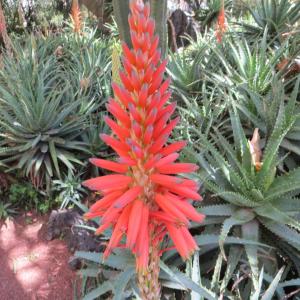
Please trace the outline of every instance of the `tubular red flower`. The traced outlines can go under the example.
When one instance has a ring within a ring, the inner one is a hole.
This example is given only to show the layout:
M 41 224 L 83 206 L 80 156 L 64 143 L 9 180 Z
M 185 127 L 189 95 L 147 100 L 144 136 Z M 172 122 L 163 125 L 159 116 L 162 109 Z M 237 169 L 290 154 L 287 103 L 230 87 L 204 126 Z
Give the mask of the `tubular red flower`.
M 119 189 L 127 187 L 132 181 L 132 178 L 128 176 L 120 175 L 107 175 L 105 176 L 98 177 L 91 179 L 90 179 L 84 182 L 83 185 L 90 189 L 94 191 L 99 191 L 110 188 L 114 188 Z
M 112 83 L 115 99 L 110 99 L 107 108 L 114 118 L 105 117 L 105 121 L 112 131 L 113 135 L 101 135 L 102 140 L 108 145 L 115 150 L 118 156 L 115 161 L 110 161 L 94 158 L 90 161 L 95 165 L 119 174 L 102 176 L 88 180 L 82 184 L 95 191 L 101 191 L 103 198 L 97 201 L 85 216 L 89 218 L 100 217 L 100 226 L 96 232 L 98 235 L 111 226 L 113 230 L 112 236 L 104 254 L 106 258 L 115 247 L 124 246 L 132 250 L 136 257 L 136 262 L 138 271 L 146 270 L 150 261 L 154 259 L 153 255 L 164 252 L 162 241 L 168 233 L 176 248 L 185 260 L 198 248 L 188 230 L 189 220 L 199 222 L 203 221 L 204 216 L 196 211 L 188 200 L 201 200 L 198 190 L 198 185 L 195 181 L 175 176 L 179 173 L 185 173 L 194 172 L 198 167 L 192 164 L 175 162 L 179 156 L 177 152 L 186 146 L 186 142 L 178 141 L 167 145 L 168 139 L 180 118 L 171 119 L 176 107 L 176 103 L 167 103 L 172 95 L 169 91 L 170 79 L 163 80 L 167 61 L 161 61 L 160 51 L 158 50 L 159 38 L 154 36 L 155 28 L 154 22 L 150 17 L 150 8 L 149 3 L 144 5 L 142 0 L 130 0 L 131 13 L 129 20 L 133 48 L 131 50 L 126 44 L 122 44 L 124 70 L 120 72 L 121 84 Z M 124 236 L 126 239 L 125 245 L 121 245 Z
M 226 19 L 225 15 L 224 0 L 222 0 L 221 7 L 220 11 L 218 16 L 216 29 L 215 33 L 216 37 L 218 43 L 221 43 L 223 38 L 224 33 L 227 31 Z

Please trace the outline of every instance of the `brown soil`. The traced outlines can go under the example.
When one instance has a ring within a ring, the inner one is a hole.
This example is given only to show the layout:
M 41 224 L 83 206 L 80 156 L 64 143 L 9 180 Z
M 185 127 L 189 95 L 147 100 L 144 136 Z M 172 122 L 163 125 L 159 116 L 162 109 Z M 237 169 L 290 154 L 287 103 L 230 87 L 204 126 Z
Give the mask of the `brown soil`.
M 44 231 L 46 227 L 42 225 L 47 221 L 47 217 L 27 216 L 18 217 L 0 224 L 0 300 L 42 300 L 46 299 L 53 300 L 73 300 L 74 281 L 76 277 L 76 273 L 71 271 L 68 266 L 68 261 L 70 254 L 64 242 L 60 240 L 46 241 Z

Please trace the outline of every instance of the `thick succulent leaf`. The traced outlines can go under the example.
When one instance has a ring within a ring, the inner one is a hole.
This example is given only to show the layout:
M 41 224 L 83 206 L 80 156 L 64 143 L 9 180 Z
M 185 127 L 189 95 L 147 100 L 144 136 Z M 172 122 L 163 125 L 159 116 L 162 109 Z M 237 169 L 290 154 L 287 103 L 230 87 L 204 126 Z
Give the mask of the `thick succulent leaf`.
M 262 270 L 261 270 L 258 282 L 258 286 L 253 295 L 252 295 L 250 300 L 259 300 L 259 299 L 261 292 L 264 276 L 264 270 L 262 267 Z
M 291 192 L 298 191 L 296 190 L 300 191 L 300 168 L 296 168 L 298 169 L 293 170 L 288 173 L 281 176 L 276 177 L 268 190 L 266 194 L 266 200 L 268 201 L 272 201 L 272 199 L 275 199 L 283 196 Z
M 256 216 L 250 211 L 245 209 L 243 210 L 236 211 L 234 215 L 224 221 L 222 228 L 220 233 L 219 242 L 220 249 L 222 254 L 226 261 L 226 257 L 224 247 L 225 241 L 232 227 L 239 225 L 244 224 L 252 220 Z
M 291 217 L 287 214 L 277 209 L 273 206 L 270 204 L 265 204 L 264 206 L 258 207 L 254 209 L 257 215 L 265 217 L 278 223 L 280 223 L 284 225 L 288 225 L 300 231 L 300 222 L 294 218 Z
M 83 297 L 82 300 L 93 300 L 103 295 L 112 290 L 113 290 L 113 287 L 110 281 L 106 281 L 101 284 L 101 285 L 94 289 Z
M 280 281 L 281 278 L 284 271 L 284 266 L 277 274 L 273 281 L 271 283 L 266 291 L 262 296 L 261 300 L 271 300 L 275 298 L 273 298 Z
M 217 140 L 225 151 L 227 159 L 229 160 L 230 164 L 234 171 L 238 172 L 241 176 L 247 188 L 254 188 L 253 183 L 250 178 L 249 179 L 251 173 L 247 172 L 247 169 L 242 165 L 237 156 L 233 148 L 228 142 L 221 134 L 217 133 L 217 137 L 215 139 L 216 142 Z
M 133 257 L 129 252 L 124 250 L 122 253 L 117 255 L 112 253 L 104 262 L 103 259 L 103 253 L 87 252 L 77 251 L 75 254 L 76 257 L 84 259 L 90 261 L 113 268 L 120 270 L 124 270 L 130 266 L 134 266 L 135 265 L 135 261 Z
M 203 235 L 198 235 L 194 236 L 194 238 L 199 246 L 202 247 L 211 245 L 212 246 L 218 247 L 219 241 L 219 235 L 211 234 L 201 234 Z M 236 237 L 228 236 L 224 242 L 225 245 L 235 244 L 238 245 L 243 245 L 247 244 L 252 245 L 257 245 L 261 247 L 271 248 L 273 248 L 268 245 L 262 243 L 244 239 Z
M 234 206 L 233 206 L 229 204 L 221 204 L 219 205 L 215 205 L 203 206 L 199 208 L 199 211 L 207 216 L 231 216 L 234 212 Z
M 239 154 L 241 158 L 242 162 L 242 165 L 249 174 L 253 168 L 251 155 L 247 139 L 246 138 L 244 131 L 241 124 L 239 116 L 237 110 L 235 106 L 234 105 L 230 113 L 231 124 L 232 128 L 235 142 L 235 144 L 238 148 Z
M 199 284 L 199 286 L 202 286 L 201 281 L 200 260 L 199 262 L 199 251 L 196 251 L 193 257 L 192 264 L 191 273 L 191 277 L 192 281 Z M 203 300 L 200 298 L 203 298 L 199 294 L 193 291 L 191 293 L 191 300 Z
M 272 200 L 272 205 L 277 209 L 283 212 L 284 212 L 290 216 L 292 215 L 299 214 L 300 212 L 300 199 L 295 197 L 286 197 L 282 198 L 279 198 L 273 201 Z M 283 200 L 284 198 L 284 202 Z
M 254 290 L 257 290 L 259 287 L 259 276 L 258 255 L 258 247 L 255 245 L 245 245 L 245 249 L 248 259 L 251 270 L 252 276 L 251 276 L 253 284 Z M 242 237 L 245 239 L 253 240 L 258 242 L 259 238 L 259 224 L 256 219 L 251 221 L 241 226 L 242 230 Z
M 216 193 L 216 195 L 220 197 L 230 203 L 237 206 L 242 207 L 249 207 L 253 208 L 258 206 L 259 204 L 251 200 L 242 194 L 234 192 L 228 191 L 221 191 Z
M 242 247 L 236 246 L 234 245 L 230 247 L 229 254 L 227 258 L 227 265 L 224 277 L 223 276 L 222 282 L 220 288 L 221 292 L 224 292 L 235 271 L 237 267 L 243 252 L 243 251 Z
M 278 154 L 278 150 L 284 138 L 287 133 L 291 128 L 293 124 L 293 121 L 285 125 L 284 109 L 284 105 L 285 104 L 281 103 L 275 125 L 274 124 L 274 129 L 267 143 L 263 156 L 262 167 L 260 171 L 257 176 L 257 182 L 261 187 L 263 192 L 268 190 L 274 179 L 277 165 L 279 161 L 277 160 Z
M 285 241 L 299 251 L 300 251 L 300 233 L 295 230 L 285 225 L 281 224 L 280 224 L 276 221 L 271 220 L 266 218 L 259 218 L 261 222 L 268 230 L 272 232 L 276 235 L 281 239 Z
M 216 299 L 214 293 L 199 285 L 187 277 L 183 273 L 178 270 L 173 270 L 169 268 L 166 264 L 161 261 L 160 264 L 161 269 L 166 272 L 169 276 L 188 289 L 197 293 L 205 298 L 205 299 L 212 300 Z
M 122 272 L 115 278 L 114 279 L 112 285 L 113 283 L 114 291 L 113 289 L 114 296 L 113 300 L 120 300 L 124 299 L 124 295 L 123 294 L 129 282 L 132 278 L 134 276 L 135 278 L 135 267 L 129 267 Z

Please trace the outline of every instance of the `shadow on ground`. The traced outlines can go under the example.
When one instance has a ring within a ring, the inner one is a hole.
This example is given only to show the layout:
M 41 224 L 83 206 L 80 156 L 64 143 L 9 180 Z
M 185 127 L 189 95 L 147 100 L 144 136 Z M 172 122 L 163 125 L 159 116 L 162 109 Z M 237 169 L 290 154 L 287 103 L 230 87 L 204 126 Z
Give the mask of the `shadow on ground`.
M 0 300 L 42 300 L 46 299 L 57 300 L 69 300 L 73 299 L 73 287 L 76 274 L 70 270 L 67 263 L 70 255 L 66 246 L 61 240 L 48 241 L 45 239 L 44 228 L 43 224 L 46 222 L 47 218 L 34 216 L 28 217 L 23 216 L 0 224 Z

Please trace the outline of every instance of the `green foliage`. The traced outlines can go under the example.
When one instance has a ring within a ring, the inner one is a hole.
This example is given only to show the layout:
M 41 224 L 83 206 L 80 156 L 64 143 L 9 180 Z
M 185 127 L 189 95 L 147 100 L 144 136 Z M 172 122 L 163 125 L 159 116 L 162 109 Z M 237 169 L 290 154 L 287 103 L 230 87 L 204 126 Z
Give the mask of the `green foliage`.
M 75 170 L 73 163 L 81 164 L 73 154 L 74 150 L 85 151 L 83 144 L 78 138 L 85 125 L 85 115 L 92 106 L 86 110 L 81 110 L 83 100 L 75 99 L 75 92 L 66 79 L 53 62 L 54 58 L 38 61 L 33 46 L 29 54 L 22 53 L 25 57 L 18 63 L 7 58 L 4 62 L 4 69 L 1 70 L 0 77 L 2 84 L 0 88 L 1 104 L 0 122 L 2 131 L 1 156 L 4 163 L 12 165 L 12 169 L 22 169 L 25 175 L 31 177 L 36 186 L 42 186 L 45 178 L 48 182 L 53 175 L 60 177 L 62 164 L 71 171 Z
M 208 222 L 210 217 L 223 216 L 219 219 L 220 229 L 219 243 L 222 256 L 227 260 L 225 242 L 230 232 L 235 236 L 258 242 L 270 244 L 276 247 L 278 240 L 282 242 L 280 246 L 290 245 L 299 256 L 300 246 L 300 223 L 297 216 L 300 212 L 300 200 L 298 196 L 300 189 L 299 181 L 300 167 L 285 174 L 277 175 L 277 168 L 280 162 L 278 158 L 278 149 L 284 138 L 294 124 L 295 118 L 284 119 L 283 109 L 279 110 L 273 130 L 267 141 L 264 149 L 261 169 L 257 170 L 253 163 L 248 142 L 240 122 L 236 109 L 233 107 L 230 114 L 233 137 L 233 144 L 229 143 L 217 130 L 208 137 L 198 132 L 199 136 L 198 142 L 194 145 L 195 151 L 200 153 L 195 156 L 202 168 L 198 175 L 204 183 L 206 190 L 220 201 L 216 207 L 212 206 L 211 212 L 208 216 Z M 259 264 L 270 264 L 270 262 L 260 258 L 259 247 L 252 245 L 245 245 L 245 255 L 247 257 L 252 275 L 253 289 L 258 289 Z M 211 204 L 200 209 L 205 213 Z M 269 237 L 266 241 L 264 235 Z M 278 259 L 275 254 L 274 259 Z
M 64 5 L 63 2 L 69 2 L 64 0 L 48 1 L 38 0 L 25 2 L 23 1 L 17 1 L 3 0 L 3 7 L 9 32 L 16 33 L 24 33 L 24 31 L 46 31 L 50 29 L 54 29 L 62 26 L 64 16 L 62 7 L 60 7 Z
M 300 134 L 299 132 L 300 118 L 299 93 L 300 81 L 299 75 L 298 78 L 294 78 L 284 83 L 276 77 L 272 79 L 270 90 L 266 94 L 262 96 L 257 93 L 247 90 L 245 92 L 241 98 L 241 102 L 237 106 L 241 113 L 242 118 L 246 118 L 250 120 L 253 125 L 258 128 L 267 137 L 271 136 L 272 131 L 276 123 L 278 114 L 281 113 L 285 121 L 293 124 L 291 128 L 284 137 L 280 145 L 279 152 L 280 156 L 284 159 L 284 163 L 290 170 L 298 166 L 300 151 L 299 152 L 300 140 Z M 292 89 L 288 88 L 292 85 Z
M 53 201 L 50 199 L 46 199 L 29 183 L 15 183 L 10 186 L 8 193 L 8 203 L 19 210 L 31 211 L 34 210 L 43 214 L 48 213 L 53 206 Z
M 68 50 L 59 45 L 68 42 L 63 39 L 37 39 L 30 37 L 26 43 L 15 41 L 14 46 L 15 59 L 4 57 L 3 63 L 4 65 L 0 72 L 0 93 L 1 97 L 0 104 L 1 108 L 0 115 L 1 138 L 0 143 L 1 147 L 0 156 L 2 163 L 10 166 L 10 170 L 21 169 L 24 175 L 30 177 L 35 186 L 49 188 L 51 184 L 51 178 L 61 178 L 63 172 L 76 172 L 76 165 L 82 165 L 79 155 L 87 154 L 89 145 L 82 140 L 82 134 L 88 129 L 92 113 L 101 108 L 103 97 L 109 94 L 107 73 L 109 72 L 108 55 L 103 44 L 93 38 L 91 44 L 85 44 L 85 40 L 78 42 L 76 51 Z M 61 47 L 62 55 L 57 52 L 58 46 Z
M 208 0 L 205 5 L 201 5 L 195 12 L 197 21 L 199 21 L 201 25 L 202 28 L 205 29 L 211 27 L 216 21 L 221 9 L 222 1 L 220 0 Z M 225 0 L 224 3 L 225 10 L 227 13 L 230 9 L 232 5 L 233 0 Z
M 70 173 L 62 180 L 54 180 L 53 183 L 53 187 L 52 191 L 59 194 L 56 198 L 56 201 L 60 203 L 60 209 L 64 209 L 68 207 L 70 205 L 68 204 L 80 203 L 84 194 L 86 194 L 86 190 L 81 186 L 81 180 L 80 176 L 75 176 L 75 177 L 71 174 Z
M 278 37 L 279 35 L 290 31 L 293 25 L 299 20 L 300 16 L 300 3 L 287 0 L 256 0 L 256 4 L 253 8 L 249 7 L 249 10 L 254 20 L 255 25 L 246 24 L 244 23 L 243 25 L 247 32 L 255 36 L 262 35 L 266 28 L 268 28 L 269 35 L 272 37 Z
M 254 44 L 254 45 L 245 38 L 236 38 L 226 44 L 225 49 L 221 48 L 215 49 L 216 56 L 220 63 L 221 69 L 218 73 L 212 73 L 208 70 L 210 76 L 215 79 L 215 84 L 223 83 L 225 89 L 226 87 L 231 89 L 239 90 L 247 88 L 259 94 L 265 94 L 270 87 L 273 77 L 276 72 L 276 67 L 280 60 L 283 54 L 284 47 L 276 49 L 272 49 L 267 41 L 268 30 L 266 30 L 263 37 L 259 43 Z
M 5 203 L 1 201 L 0 202 L 0 221 L 3 220 L 5 220 L 11 217 L 12 217 L 17 214 L 17 211 L 13 208 L 11 203 Z

